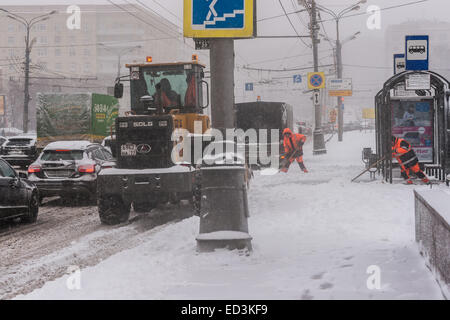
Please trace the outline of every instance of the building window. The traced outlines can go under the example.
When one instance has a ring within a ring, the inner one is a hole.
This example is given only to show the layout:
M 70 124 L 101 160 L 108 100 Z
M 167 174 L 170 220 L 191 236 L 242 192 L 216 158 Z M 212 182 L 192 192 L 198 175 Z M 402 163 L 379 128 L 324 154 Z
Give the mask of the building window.
M 55 36 L 55 38 L 54 42 L 56 43 L 60 43 L 61 41 L 61 37 L 59 36 Z
M 15 26 L 12 24 L 8 24 L 8 32 L 14 32 L 15 30 Z
M 42 44 L 47 44 L 47 38 L 46 36 L 42 36 L 40 37 L 39 38 L 39 43 Z
M 91 68 L 90 63 L 85 63 L 84 68 L 84 73 L 86 74 L 90 73 L 91 69 L 90 71 Z
M 39 57 L 46 57 L 47 55 L 47 48 L 38 48 L 37 52 Z
M 84 56 L 90 56 L 90 50 L 87 48 L 85 48 L 84 51 Z
M 8 43 L 9 45 L 13 45 L 15 41 L 15 38 L 11 36 L 9 36 L 8 39 Z
M 75 73 L 77 68 L 77 65 L 75 63 L 71 63 L 70 66 L 70 72 Z
M 39 24 L 38 26 L 38 30 L 41 31 L 46 31 L 47 29 L 47 28 L 46 24 Z
M 15 55 L 15 50 L 13 49 L 9 49 L 9 55 L 10 57 L 14 57 Z
M 55 56 L 59 57 L 60 55 L 61 57 L 61 49 L 59 48 L 55 48 Z
M 69 56 L 76 56 L 76 52 L 75 48 L 69 48 Z

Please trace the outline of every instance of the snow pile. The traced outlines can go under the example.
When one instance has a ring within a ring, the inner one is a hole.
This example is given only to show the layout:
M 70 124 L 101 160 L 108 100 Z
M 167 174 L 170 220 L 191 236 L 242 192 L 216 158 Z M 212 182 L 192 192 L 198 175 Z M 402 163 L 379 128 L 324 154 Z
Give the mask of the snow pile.
M 399 184 L 389 185 L 379 181 L 369 182 L 368 174 L 360 179 L 360 184 L 349 181 L 364 169 L 360 154 L 363 147 L 374 147 L 374 133 L 349 132 L 344 135 L 344 142 L 337 142 L 336 136 L 327 146 L 328 154 L 320 156 L 312 156 L 311 143 L 305 145 L 304 162 L 310 173 L 304 174 L 294 162 L 288 174 L 264 175 L 257 173 L 249 191 L 250 218 L 249 226 L 254 252 L 247 257 L 243 252 L 222 250 L 211 253 L 197 253 L 195 238 L 198 234 L 199 220 L 195 217 L 147 231 L 147 240 L 138 247 L 117 254 L 93 267 L 81 270 L 81 290 L 68 290 L 66 283 L 68 276 L 49 283 L 21 299 L 443 299 L 439 287 L 419 254 L 414 238 L 414 204 L 413 189 L 422 187 Z M 369 289 L 367 284 L 374 269 L 380 272 L 380 288 Z

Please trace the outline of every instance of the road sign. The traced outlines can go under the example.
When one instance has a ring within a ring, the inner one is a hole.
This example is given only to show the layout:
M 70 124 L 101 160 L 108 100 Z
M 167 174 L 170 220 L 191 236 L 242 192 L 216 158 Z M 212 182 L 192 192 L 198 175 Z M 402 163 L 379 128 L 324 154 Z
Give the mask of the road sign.
M 430 90 L 431 88 L 431 79 L 430 74 L 415 73 L 417 74 L 413 74 L 407 75 L 405 83 L 405 89 L 408 90 Z
M 293 78 L 293 82 L 296 83 L 301 83 L 302 81 L 302 76 L 300 75 L 294 75 Z
M 363 108 L 363 119 L 375 119 L 375 109 L 373 108 Z
M 210 49 L 210 41 L 209 43 L 208 39 L 194 39 L 195 45 L 195 49 L 198 50 L 206 50 Z
M 314 105 L 317 106 L 321 105 L 320 104 L 320 92 L 318 91 L 314 91 L 313 96 Z
M 394 54 L 394 75 L 402 72 L 406 70 L 406 64 L 405 55 L 403 54 Z
M 254 37 L 256 32 L 255 23 L 256 18 L 255 7 L 255 0 L 184 0 L 184 36 L 194 38 L 250 38 Z
M 348 96 L 352 96 L 352 80 L 351 78 L 348 78 L 344 79 L 330 79 L 328 82 L 328 88 L 329 96 L 339 97 Z
M 254 86 L 253 83 L 245 83 L 245 91 L 253 91 Z
M 324 72 L 312 72 L 308 73 L 308 88 L 311 89 L 320 89 L 325 88 L 325 76 Z
M 406 62 L 406 70 L 418 71 L 423 70 L 429 70 L 429 36 L 425 35 L 426 36 L 406 36 L 405 46 Z
M 336 121 L 337 116 L 337 112 L 336 109 L 331 109 L 333 110 L 330 110 L 329 116 L 330 120 L 329 122 L 331 123 L 335 123 Z

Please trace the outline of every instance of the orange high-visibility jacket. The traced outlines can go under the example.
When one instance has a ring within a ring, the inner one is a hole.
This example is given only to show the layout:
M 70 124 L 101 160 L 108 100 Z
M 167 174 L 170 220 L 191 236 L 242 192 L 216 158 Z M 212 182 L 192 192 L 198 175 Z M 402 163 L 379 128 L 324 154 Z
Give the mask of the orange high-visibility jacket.
M 285 128 L 283 132 L 283 144 L 285 153 L 287 154 L 296 150 L 303 151 L 302 150 L 302 147 L 306 140 L 306 136 L 302 134 L 294 134 L 289 128 Z M 285 135 L 290 132 L 290 136 Z M 304 155 L 303 154 L 301 151 L 301 155 Z
M 392 156 L 396 158 L 399 162 L 400 164 L 406 166 L 404 167 L 409 167 L 416 164 L 418 161 L 417 157 L 413 149 L 412 148 L 410 143 L 409 143 L 405 140 L 400 138 L 396 138 L 394 143 L 392 147 Z

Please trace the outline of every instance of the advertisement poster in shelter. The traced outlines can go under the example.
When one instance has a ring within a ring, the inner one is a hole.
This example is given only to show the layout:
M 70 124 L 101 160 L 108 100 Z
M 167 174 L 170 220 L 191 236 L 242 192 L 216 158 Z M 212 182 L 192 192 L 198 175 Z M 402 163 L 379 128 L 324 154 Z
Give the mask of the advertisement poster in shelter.
M 409 142 L 412 146 L 420 162 L 428 163 L 433 161 L 433 108 L 432 101 L 423 100 L 421 101 L 395 100 L 392 103 L 392 134 L 397 137 L 402 138 Z

